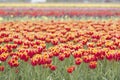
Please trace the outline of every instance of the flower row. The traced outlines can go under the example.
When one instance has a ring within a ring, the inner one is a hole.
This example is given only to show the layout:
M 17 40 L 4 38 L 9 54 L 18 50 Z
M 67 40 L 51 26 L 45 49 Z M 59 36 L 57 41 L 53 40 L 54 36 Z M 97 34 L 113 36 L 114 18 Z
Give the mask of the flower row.
M 119 8 L 0 8 L 0 16 L 12 16 L 10 15 L 17 16 L 56 16 L 58 17 L 67 15 L 70 16 L 120 16 L 120 12 Z
M 0 23 L 0 60 L 2 65 L 6 63 L 6 61 L 11 68 L 20 66 L 21 61 L 22 61 L 29 64 L 29 63 L 33 66 L 41 65 L 52 70 L 56 70 L 58 66 L 54 63 L 54 58 L 57 58 L 59 62 L 69 59 L 72 60 L 72 65 L 67 67 L 67 71 L 68 73 L 72 73 L 81 63 L 86 63 L 89 67 L 91 69 L 95 69 L 97 66 L 97 62 L 103 60 L 107 59 L 109 61 L 119 61 L 120 59 L 120 31 L 120 21 L 69 21 L 56 21 L 52 20 L 47 22 L 41 21 L 26 21 L 22 22 L 18 21 L 4 22 Z M 2 72 L 5 68 L 2 66 L 1 65 L 0 69 Z

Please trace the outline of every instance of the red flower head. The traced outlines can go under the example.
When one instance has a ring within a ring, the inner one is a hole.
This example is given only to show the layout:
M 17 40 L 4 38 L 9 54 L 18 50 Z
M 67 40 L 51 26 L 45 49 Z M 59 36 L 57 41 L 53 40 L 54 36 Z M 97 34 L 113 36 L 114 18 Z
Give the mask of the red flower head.
M 58 57 L 60 61 L 63 61 L 65 58 L 65 54 L 59 54 L 59 56 Z
M 54 65 L 52 65 L 48 67 L 53 71 L 56 70 L 57 67 Z
M 70 73 L 71 73 L 75 70 L 75 66 L 71 66 L 67 68 L 67 72 Z
M 0 71 L 4 71 L 4 66 L 1 65 L 0 67 Z
M 76 58 L 75 60 L 75 64 L 78 65 L 80 65 L 82 63 L 82 59 L 80 58 Z
M 97 67 L 97 62 L 95 61 L 91 61 L 89 64 L 89 68 L 94 69 Z

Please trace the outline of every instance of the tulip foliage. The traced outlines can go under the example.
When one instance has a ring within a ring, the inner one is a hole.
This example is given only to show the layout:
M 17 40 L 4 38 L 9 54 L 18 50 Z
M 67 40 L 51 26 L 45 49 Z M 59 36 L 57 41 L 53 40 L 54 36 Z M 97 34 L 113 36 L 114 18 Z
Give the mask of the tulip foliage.
M 120 20 L 109 20 L 103 21 L 97 20 L 99 21 L 91 20 L 86 20 L 78 21 L 80 20 L 66 21 L 57 21 L 59 20 L 43 21 L 36 20 L 34 21 L 15 21 L 1 22 L 0 25 L 0 80 L 119 80 L 120 78 L 119 73 L 120 75 L 120 24 Z

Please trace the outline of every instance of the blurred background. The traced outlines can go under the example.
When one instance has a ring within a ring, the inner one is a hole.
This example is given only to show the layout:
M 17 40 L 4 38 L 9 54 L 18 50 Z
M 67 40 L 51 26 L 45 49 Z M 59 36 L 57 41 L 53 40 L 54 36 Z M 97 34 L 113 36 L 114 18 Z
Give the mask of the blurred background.
M 46 2 L 74 2 L 87 3 L 97 3 L 95 2 L 100 3 L 116 3 L 120 2 L 120 0 L 0 0 L 0 2 L 20 2 L 33 3 Z

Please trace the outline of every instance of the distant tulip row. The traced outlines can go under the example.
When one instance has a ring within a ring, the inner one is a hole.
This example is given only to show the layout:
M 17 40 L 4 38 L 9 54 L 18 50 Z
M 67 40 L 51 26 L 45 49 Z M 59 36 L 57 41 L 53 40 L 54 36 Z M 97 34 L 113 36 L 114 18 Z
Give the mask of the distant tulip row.
M 67 15 L 70 16 L 120 16 L 120 9 L 118 8 L 0 8 L 0 16 L 12 16 L 10 15 L 17 16 L 54 16 L 58 17 Z

